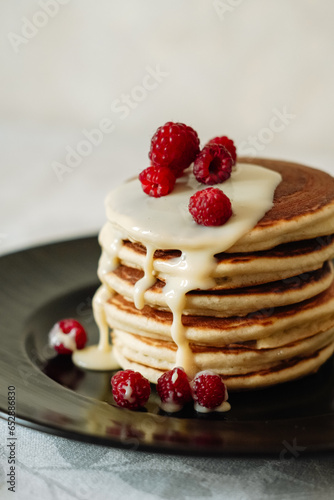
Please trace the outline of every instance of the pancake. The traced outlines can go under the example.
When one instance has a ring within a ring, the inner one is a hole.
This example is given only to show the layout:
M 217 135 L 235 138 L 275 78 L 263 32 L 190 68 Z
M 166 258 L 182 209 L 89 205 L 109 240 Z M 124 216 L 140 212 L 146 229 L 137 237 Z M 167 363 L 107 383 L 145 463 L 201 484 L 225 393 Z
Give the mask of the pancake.
M 185 328 L 185 335 L 188 341 L 201 345 L 221 346 L 239 343 L 251 342 L 259 348 L 278 346 L 306 337 L 330 328 L 334 323 L 334 283 L 330 288 L 313 298 L 300 303 L 278 308 L 273 308 L 261 310 L 243 317 L 233 316 L 226 318 L 209 317 L 196 315 L 182 316 L 182 322 Z M 172 312 L 159 310 L 147 305 L 139 311 L 133 303 L 116 294 L 109 299 L 105 307 L 108 322 L 115 328 L 147 337 L 171 341 Z
M 301 241 L 282 244 L 270 250 L 250 253 L 223 253 L 215 255 L 217 264 L 213 274 L 218 288 L 231 288 L 261 284 L 287 278 L 318 269 L 328 260 L 334 258 L 334 235 L 327 236 Z M 123 242 L 119 252 L 119 261 L 123 266 L 143 269 L 147 249 L 140 244 L 128 240 Z M 156 273 L 163 273 L 164 268 L 163 263 L 180 256 L 181 252 L 176 250 L 157 250 L 154 255 L 153 268 Z
M 210 315 L 214 314 L 219 317 L 227 317 L 233 315 L 244 315 L 262 308 L 278 307 L 305 300 L 327 289 L 333 281 L 333 266 L 326 261 L 321 269 L 302 275 L 256 286 L 223 290 L 215 288 L 204 291 L 192 291 L 186 295 L 186 300 L 183 310 L 184 314 L 193 314 Z M 115 271 L 105 276 L 105 281 L 109 287 L 130 300 L 134 301 L 135 285 L 144 275 L 143 271 L 120 265 Z M 154 285 L 144 293 L 144 299 L 147 303 L 159 308 L 167 309 L 166 297 L 163 293 L 164 281 L 156 281 Z
M 243 158 L 246 163 L 260 165 L 271 170 L 278 172 L 282 175 L 282 182 L 278 185 L 274 195 L 274 203 L 272 209 L 268 211 L 252 230 L 230 248 L 230 252 L 256 251 L 269 248 L 288 242 L 320 237 L 334 233 L 334 179 L 328 174 L 319 170 L 294 163 L 265 159 Z
M 195 224 L 187 209 L 189 197 L 202 187 L 190 173 L 179 179 L 172 193 L 157 200 L 144 194 L 137 179 L 123 185 L 109 194 L 106 201 L 107 222 L 100 232 L 99 240 L 102 250 L 98 273 L 102 284 L 93 301 L 94 312 L 101 334 L 100 345 L 107 345 L 108 327 L 111 331 L 114 355 L 121 367 L 138 370 L 154 384 L 163 372 L 182 365 L 190 377 L 200 370 L 210 369 L 222 376 L 230 390 L 256 389 L 295 379 L 314 372 L 334 353 L 334 292 L 332 259 L 334 255 L 334 179 L 324 172 L 294 163 L 271 160 L 243 158 L 234 169 L 230 179 L 216 186 L 231 198 L 233 215 L 224 226 L 206 227 Z
M 249 373 L 230 376 L 221 371 L 217 371 L 223 378 L 227 386 L 229 391 L 236 391 L 262 388 L 281 383 L 297 379 L 316 372 L 322 364 L 326 362 L 333 354 L 334 346 L 330 344 L 307 357 L 301 359 L 299 358 L 293 359 L 288 362 L 282 362 L 271 369 L 259 370 Z M 131 369 L 140 372 L 153 383 L 156 383 L 159 377 L 163 374 L 165 370 L 158 370 L 149 365 L 134 362 L 126 358 L 115 347 L 115 355 L 121 366 L 125 369 Z
M 291 359 L 307 357 L 311 354 L 331 343 L 334 337 L 334 329 L 332 328 L 326 331 L 307 338 L 287 344 L 278 348 L 271 348 L 257 349 L 247 345 L 234 344 L 222 347 L 202 346 L 189 344 L 194 355 L 199 370 L 211 369 L 217 372 L 222 369 L 224 374 L 230 376 L 248 373 L 252 373 L 256 370 L 267 370 Z M 114 346 L 128 359 L 143 364 L 147 364 L 163 371 L 172 369 L 175 365 L 176 347 L 173 342 L 163 341 L 140 336 L 135 336 L 124 331 L 114 329 L 112 334 Z

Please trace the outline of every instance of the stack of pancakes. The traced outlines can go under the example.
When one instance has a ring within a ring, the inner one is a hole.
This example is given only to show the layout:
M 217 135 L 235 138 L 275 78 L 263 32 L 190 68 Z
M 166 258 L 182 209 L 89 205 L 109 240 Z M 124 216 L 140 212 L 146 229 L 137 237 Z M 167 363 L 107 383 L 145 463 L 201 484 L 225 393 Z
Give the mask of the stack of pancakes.
M 244 235 L 226 252 L 215 254 L 216 263 L 213 275 L 215 285 L 207 290 L 193 290 L 187 293 L 182 318 L 184 333 L 199 371 L 209 369 L 221 374 L 230 390 L 251 389 L 288 381 L 315 372 L 334 352 L 334 293 L 332 260 L 334 252 L 334 179 L 323 172 L 300 165 L 275 160 L 243 159 L 243 163 L 252 163 L 279 172 L 283 178 L 276 189 L 272 207 L 250 232 Z M 155 250 L 153 258 L 153 268 L 156 281 L 144 294 L 145 305 L 141 310 L 134 306 L 135 285 L 144 275 L 146 249 L 142 242 L 122 237 L 116 248 L 117 264 L 112 270 L 100 275 L 105 287 L 111 292 L 104 306 L 107 322 L 111 329 L 115 356 L 122 367 L 139 371 L 154 384 L 161 374 L 175 366 L 177 346 L 171 336 L 172 314 L 167 305 L 163 291 L 166 282 L 165 263 L 181 256 L 179 248 Z M 100 238 L 102 248 L 106 239 Z

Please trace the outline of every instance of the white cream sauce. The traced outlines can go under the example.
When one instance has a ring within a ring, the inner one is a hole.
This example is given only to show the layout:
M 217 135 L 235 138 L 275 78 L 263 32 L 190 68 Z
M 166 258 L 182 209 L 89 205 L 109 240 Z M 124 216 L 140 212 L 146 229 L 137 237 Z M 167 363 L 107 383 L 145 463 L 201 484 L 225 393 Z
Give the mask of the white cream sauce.
M 49 341 L 50 345 L 54 347 L 62 344 L 65 348 L 70 350 L 75 351 L 77 347 L 75 339 L 76 335 L 76 329 L 72 328 L 69 333 L 64 333 L 61 329 L 58 323 L 54 325 L 49 334 Z
M 226 182 L 213 186 L 222 190 L 231 199 L 233 215 L 225 225 L 216 227 L 207 227 L 196 224 L 188 210 L 189 199 L 197 191 L 208 187 L 199 183 L 192 174 L 179 179 L 172 193 L 162 198 L 153 198 L 143 193 L 139 180 L 135 179 L 118 187 L 109 194 L 106 200 L 107 224 L 101 229 L 100 242 L 103 250 L 99 265 L 98 274 L 103 284 L 95 296 L 93 303 L 94 314 L 100 331 L 100 341 L 97 349 L 89 351 L 85 349 L 79 352 L 86 357 L 86 367 L 104 369 L 100 366 L 96 351 L 110 352 L 110 348 L 108 328 L 103 307 L 111 293 L 104 283 L 104 276 L 118 266 L 118 254 L 123 238 L 142 243 L 147 249 L 144 267 L 144 277 L 135 284 L 134 303 L 139 310 L 145 306 L 145 291 L 154 284 L 156 279 L 153 268 L 153 257 L 156 249 L 181 249 L 181 257 L 164 262 L 161 275 L 166 281 L 163 292 L 167 304 L 173 315 L 171 333 L 177 349 L 175 366 L 183 367 L 190 378 L 198 372 L 182 321 L 182 314 L 185 305 L 186 295 L 190 290 L 211 288 L 214 284 L 212 276 L 216 264 L 214 255 L 227 250 L 254 227 L 257 223 L 272 206 L 274 192 L 282 177 L 277 173 L 262 167 L 248 164 L 238 164 L 233 170 L 231 176 Z M 78 363 L 77 354 L 78 350 L 73 361 Z
M 221 412 L 226 412 L 230 410 L 231 409 L 231 405 L 226 401 L 225 400 L 222 404 L 217 407 L 213 409 L 207 408 L 200 405 L 196 402 L 194 402 L 194 408 L 197 412 L 202 413 Z

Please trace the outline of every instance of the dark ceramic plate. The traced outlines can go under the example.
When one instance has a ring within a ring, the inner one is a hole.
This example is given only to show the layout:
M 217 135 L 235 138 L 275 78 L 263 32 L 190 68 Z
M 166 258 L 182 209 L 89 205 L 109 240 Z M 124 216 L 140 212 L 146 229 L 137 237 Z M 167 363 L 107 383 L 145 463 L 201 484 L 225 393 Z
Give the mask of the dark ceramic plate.
M 305 453 L 334 450 L 334 362 L 330 359 L 316 374 L 299 381 L 264 390 L 230 395 L 232 410 L 226 414 L 214 414 L 199 417 L 191 410 L 176 416 L 168 416 L 160 413 L 154 389 L 145 412 L 131 412 L 114 406 L 110 390 L 110 372 L 92 372 L 79 370 L 68 358 L 54 355 L 47 346 L 47 334 L 53 324 L 63 317 L 75 317 L 88 329 L 90 343 L 95 343 L 98 335 L 91 311 L 91 298 L 98 285 L 96 270 L 100 252 L 96 236 L 43 246 L 5 256 L 0 259 L 0 311 L 1 325 L 0 382 L 0 409 L 2 418 L 6 418 L 8 386 L 16 386 L 16 414 L 19 423 L 43 431 L 75 439 L 132 449 L 143 449 L 167 452 L 210 454 L 242 453 L 253 454 L 268 453 L 287 458 L 292 458 Z

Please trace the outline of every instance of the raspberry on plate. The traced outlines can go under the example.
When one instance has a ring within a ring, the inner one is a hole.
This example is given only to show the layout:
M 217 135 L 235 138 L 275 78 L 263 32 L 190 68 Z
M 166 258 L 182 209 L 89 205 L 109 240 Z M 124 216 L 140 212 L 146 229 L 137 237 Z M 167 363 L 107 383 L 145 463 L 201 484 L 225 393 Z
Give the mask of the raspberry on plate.
M 155 197 L 159 197 L 164 196 L 170 193 L 173 189 L 175 184 L 176 178 L 173 172 L 169 168 L 165 167 L 155 167 L 151 166 L 143 170 L 139 175 L 139 179 L 141 183 L 143 191 L 150 196 Z
M 233 141 L 226 136 L 219 136 L 210 140 L 206 145 L 218 144 L 224 146 L 229 152 L 230 153 L 235 165 L 237 156 L 236 153 L 236 148 Z
M 182 368 L 177 367 L 167 372 L 166 372 L 158 379 L 156 388 L 161 400 L 161 408 L 165 411 L 170 413 L 180 411 L 184 405 L 192 400 L 191 390 L 189 380 L 185 372 Z
M 183 171 L 194 161 L 199 151 L 199 139 L 195 130 L 188 126 L 182 123 L 167 122 L 166 124 L 158 128 L 152 138 L 149 157 L 154 167 L 160 167 L 162 166 L 170 168 L 176 176 L 174 177 L 179 177 L 183 175 Z
M 128 369 L 129 370 L 119 371 L 111 378 L 112 391 L 114 399 L 117 405 L 128 409 L 137 410 L 145 405 L 149 398 L 151 390 L 149 381 L 138 372 Z
M 221 183 L 227 180 L 230 176 L 234 162 L 230 153 L 224 146 L 217 144 L 211 144 L 205 146 L 198 155 L 194 163 L 193 171 L 195 176 L 198 181 L 204 184 L 211 185 Z
M 49 345 L 55 349 L 58 354 L 64 354 L 68 355 L 72 354 L 75 350 L 79 350 L 84 348 L 87 341 L 87 334 L 85 330 L 81 324 L 74 319 L 63 319 L 56 323 L 52 328 L 49 333 Z
M 232 209 L 230 200 L 220 189 L 211 187 L 198 191 L 193 195 L 191 196 L 188 208 L 196 223 L 205 226 L 219 226 L 225 224 L 232 215 Z
M 216 409 L 222 405 L 227 399 L 228 395 L 226 387 L 221 377 L 217 374 L 209 370 L 205 370 L 197 374 L 191 383 L 192 392 L 195 403 L 195 409 L 198 411 L 211 411 Z

